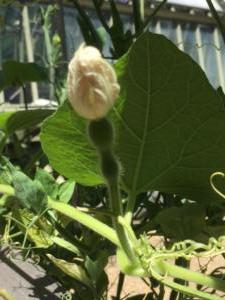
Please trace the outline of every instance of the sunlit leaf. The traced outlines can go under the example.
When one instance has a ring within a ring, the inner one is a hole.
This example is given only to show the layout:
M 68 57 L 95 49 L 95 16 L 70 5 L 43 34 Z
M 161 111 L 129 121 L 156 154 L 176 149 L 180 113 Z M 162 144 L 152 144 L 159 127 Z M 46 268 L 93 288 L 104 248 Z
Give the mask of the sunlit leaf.
M 98 162 L 97 156 L 94 149 L 91 145 L 85 134 L 86 134 L 86 121 L 82 119 L 72 110 L 67 102 L 61 106 L 57 112 L 43 124 L 41 138 L 43 150 L 47 153 L 49 159 L 52 166 L 57 169 L 58 172 L 69 178 L 81 183 L 88 185 L 94 185 L 102 183 L 102 179 L 97 162 Z
M 72 180 L 67 180 L 67 181 L 63 183 L 59 186 L 58 193 L 58 197 L 61 202 L 68 203 L 70 200 L 74 192 L 75 186 L 75 182 Z
M 62 271 L 66 274 L 73 278 L 90 287 L 92 286 L 91 282 L 87 275 L 86 274 L 85 270 L 80 266 L 75 263 L 64 261 L 66 260 L 58 259 L 51 254 L 47 254 L 48 258 Z
M 18 221 L 17 225 L 23 233 L 25 233 L 27 229 L 27 235 L 28 239 L 34 243 L 36 247 L 42 248 L 46 248 L 50 247 L 53 243 L 52 239 L 51 238 L 51 234 L 53 234 L 52 229 L 52 228 L 43 217 L 38 218 L 31 227 L 30 225 L 33 220 L 36 216 L 28 210 L 26 209 L 16 209 L 13 214 L 14 218 Z M 23 224 L 24 226 L 21 225 Z

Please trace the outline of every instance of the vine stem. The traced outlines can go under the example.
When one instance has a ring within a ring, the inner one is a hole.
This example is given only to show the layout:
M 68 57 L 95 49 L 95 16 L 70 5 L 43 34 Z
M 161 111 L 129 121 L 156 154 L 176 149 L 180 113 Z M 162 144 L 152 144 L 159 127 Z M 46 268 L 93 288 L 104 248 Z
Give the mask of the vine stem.
M 161 273 L 161 281 L 165 282 L 162 280 L 163 276 L 170 276 L 181 279 L 185 281 L 192 282 L 214 289 L 222 291 L 225 291 L 225 281 L 220 279 L 205 275 L 201 273 L 192 271 L 175 265 L 173 265 L 162 260 L 157 260 L 159 261 L 154 262 L 154 268 Z
M 132 220 L 133 212 L 135 206 L 136 196 L 137 195 L 135 195 L 131 193 L 130 193 L 128 197 L 127 205 L 125 215 L 125 219 L 128 224 L 131 224 Z
M 55 201 L 48 197 L 48 207 L 49 209 L 53 209 L 69 217 L 74 220 L 78 221 L 78 222 L 99 234 L 109 240 L 114 244 L 119 247 L 121 247 L 121 245 L 116 234 L 115 230 L 114 230 L 104 223 L 85 213 L 79 210 L 72 206 L 61 202 Z
M 139 262 L 135 252 L 134 247 L 138 245 L 138 242 L 136 238 L 135 234 L 132 229 L 126 222 L 124 219 L 124 215 L 119 185 L 120 175 L 120 166 L 118 160 L 114 155 L 113 151 L 114 129 L 111 122 L 105 117 L 99 118 L 101 119 L 91 120 L 88 124 L 88 134 L 91 141 L 96 149 L 99 159 L 101 172 L 105 180 L 108 189 L 109 197 L 109 210 L 113 213 L 112 218 L 112 222 L 121 246 L 121 248 L 131 262 L 135 263 Z M 130 227 L 128 232 L 127 227 Z
M 189 287 L 181 285 L 169 280 L 165 279 L 161 280 L 161 283 L 168 287 L 169 287 L 174 290 L 176 290 L 181 293 L 189 296 L 196 297 L 196 296 L 203 300 L 221 300 L 221 297 L 216 296 L 209 294 L 205 292 L 200 291 L 196 289 L 193 289 Z
M 124 250 L 127 256 L 130 260 L 134 262 L 137 261 L 137 258 L 134 251 L 134 238 L 132 242 L 126 229 L 125 226 L 123 226 L 119 220 L 122 218 L 123 219 L 122 213 L 122 209 L 118 180 L 116 179 L 109 182 L 108 181 L 108 186 L 110 198 L 110 204 L 112 212 L 117 216 L 113 217 L 112 218 L 113 224 L 117 234 L 123 250 Z

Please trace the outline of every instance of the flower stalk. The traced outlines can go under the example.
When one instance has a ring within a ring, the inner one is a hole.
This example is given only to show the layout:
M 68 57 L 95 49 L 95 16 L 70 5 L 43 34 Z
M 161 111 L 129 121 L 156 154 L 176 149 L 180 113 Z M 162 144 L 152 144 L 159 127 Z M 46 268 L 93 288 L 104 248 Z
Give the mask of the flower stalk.
M 116 232 L 122 248 L 131 262 L 137 262 L 137 257 L 134 251 L 134 244 L 131 240 L 127 231 L 125 227 L 119 220 L 123 215 L 123 211 L 120 193 L 119 186 L 119 177 L 120 173 L 118 160 L 117 160 L 112 151 L 114 134 L 113 128 L 111 122 L 105 118 L 91 121 L 88 126 L 88 130 L 89 136 L 98 153 L 100 161 L 101 170 L 106 182 L 108 188 L 109 196 L 109 207 L 113 214 L 112 218 L 113 226 Z

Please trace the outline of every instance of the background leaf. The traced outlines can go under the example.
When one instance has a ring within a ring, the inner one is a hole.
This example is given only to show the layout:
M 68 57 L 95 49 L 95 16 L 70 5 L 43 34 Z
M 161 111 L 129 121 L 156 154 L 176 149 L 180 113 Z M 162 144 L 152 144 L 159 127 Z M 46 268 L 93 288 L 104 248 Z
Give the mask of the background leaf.
M 159 213 L 153 221 L 159 224 L 166 236 L 171 238 L 175 238 L 178 240 L 191 239 L 195 239 L 198 234 L 203 231 L 206 226 L 205 217 L 205 212 L 202 206 L 194 204 L 189 204 L 182 207 L 174 207 L 166 208 Z
M 56 199 L 58 192 L 58 186 L 53 176 L 44 170 L 39 168 L 36 170 L 35 179 L 36 180 L 38 180 L 42 185 L 47 195 L 49 195 L 51 198 Z
M 2 150 L 6 142 L 8 137 L 18 130 L 21 130 L 30 129 L 38 125 L 39 124 L 46 118 L 53 113 L 53 110 L 49 109 L 38 109 L 34 110 L 30 110 L 11 112 L 1 112 L 0 115 L 0 150 Z
M 40 66 L 35 63 L 23 63 L 12 60 L 9 60 L 2 63 L 2 70 L 0 74 L 0 90 L 4 90 L 3 89 L 13 85 L 18 85 L 18 86 L 22 85 L 26 83 L 33 82 L 45 81 L 48 79 L 47 76 L 47 72 L 44 68 Z
M 77 280 L 86 285 L 89 287 L 92 287 L 92 284 L 90 280 L 86 274 L 85 270 L 80 266 L 75 263 L 68 262 L 64 260 L 55 258 L 53 255 L 49 254 L 47 254 L 48 258 L 59 268 L 66 274 Z
M 37 213 L 41 213 L 47 206 L 47 196 L 42 185 L 39 181 L 35 180 L 32 180 L 27 176 L 23 173 L 14 169 L 13 169 L 11 173 L 12 179 L 12 184 L 15 190 L 15 195 L 18 199 L 23 207 L 30 209 L 35 212 Z
M 75 182 L 72 180 L 67 180 L 67 181 L 61 184 L 60 185 L 58 191 L 58 197 L 61 202 L 68 203 L 70 200 L 74 192 L 75 186 Z
M 1 112 L 0 117 L 0 129 L 7 133 L 8 136 L 17 130 L 29 129 L 37 125 L 54 112 L 53 110 L 49 109 L 35 109 L 37 110 L 32 110 L 8 112 Z
M 13 213 L 14 218 L 18 221 L 17 225 L 20 229 L 21 231 L 25 233 L 25 229 L 27 228 L 27 233 L 28 239 L 34 242 L 35 246 L 41 248 L 46 248 L 50 247 L 53 243 L 51 237 L 53 233 L 53 229 L 52 228 L 47 222 L 45 218 L 39 218 L 30 228 L 29 226 L 34 218 L 35 218 L 35 215 L 31 213 L 28 209 L 15 209 Z M 20 225 L 23 224 L 24 226 Z
M 93 282 L 97 282 L 103 271 L 108 261 L 109 252 L 108 254 L 107 251 L 102 251 L 100 250 L 98 254 L 98 256 L 96 260 L 92 260 L 91 258 L 87 256 L 85 260 L 85 268 L 86 268 L 89 275 Z

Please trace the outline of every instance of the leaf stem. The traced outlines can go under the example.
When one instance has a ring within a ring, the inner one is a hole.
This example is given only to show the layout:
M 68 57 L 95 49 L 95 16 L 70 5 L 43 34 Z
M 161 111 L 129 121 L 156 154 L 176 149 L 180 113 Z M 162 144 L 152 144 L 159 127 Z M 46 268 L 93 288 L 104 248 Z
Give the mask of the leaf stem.
M 147 18 L 143 25 L 143 26 L 140 31 L 136 34 L 138 36 L 146 30 L 149 25 L 149 24 L 156 15 L 161 8 L 166 4 L 167 0 L 162 0 L 164 1 L 161 1 L 159 5 L 155 8 L 151 15 Z
M 97 0 L 93 0 L 93 3 L 95 7 L 95 9 L 99 19 L 101 22 L 107 33 L 111 36 L 111 31 L 109 26 L 104 17 L 103 12 L 101 8 L 100 2 L 99 4 Z
M 133 213 L 134 208 L 136 199 L 136 195 L 131 192 L 128 197 L 127 206 L 126 205 L 125 219 L 128 224 L 131 224 Z
M 22 88 L 23 93 L 24 101 L 25 110 L 28 110 L 28 99 L 27 94 L 26 87 L 23 83 Z
M 225 43 L 225 27 L 220 18 L 219 15 L 216 10 L 211 0 L 206 0 L 207 3 L 212 14 L 215 19 L 220 31 L 221 32 L 224 43 Z
M 108 182 L 108 186 L 110 197 L 110 203 L 112 212 L 116 215 L 116 217 L 112 217 L 114 227 L 116 231 L 123 250 L 124 250 L 126 254 L 131 261 L 136 261 L 137 259 L 133 249 L 133 243 L 129 237 L 126 228 L 119 221 L 120 217 L 122 217 L 122 210 L 120 194 L 119 189 L 119 185 L 117 180 L 112 181 L 114 182 Z
M 98 34 L 91 20 L 88 15 L 80 4 L 79 1 L 75 0 L 70 0 L 70 2 L 72 2 L 77 10 L 80 16 L 87 25 L 90 32 L 92 36 L 96 43 L 96 45 L 100 50 L 101 48 L 101 42 Z
M 129 229 L 132 233 L 130 234 L 127 229 L 124 225 L 122 201 L 121 198 L 119 185 L 120 173 L 120 168 L 119 163 L 117 159 L 113 153 L 113 148 L 114 130 L 111 122 L 107 118 L 103 117 L 102 119 L 93 120 L 89 122 L 88 127 L 88 131 L 89 137 L 98 152 L 100 164 L 100 168 L 103 175 L 108 188 L 109 198 L 109 208 L 112 213 L 112 222 L 122 249 L 131 262 L 137 262 L 137 258 L 134 249 L 135 243 L 138 243 L 135 235 L 131 227 Z M 121 218 L 123 222 L 121 224 Z
M 184 286 L 176 283 L 172 281 L 166 279 L 161 281 L 164 285 L 178 291 L 179 292 L 186 295 L 194 297 L 198 297 L 199 299 L 206 300 L 221 300 L 221 297 L 215 296 L 211 294 L 197 290 L 198 289 L 192 289 L 194 288 Z
M 167 279 L 167 277 L 170 273 L 164 270 L 168 267 L 162 265 L 166 262 L 160 261 L 158 261 L 155 266 L 157 270 L 157 271 L 153 268 L 151 271 L 151 275 L 161 283 L 166 286 L 183 294 L 194 297 L 199 297 L 199 299 L 208 300 L 221 300 L 221 298 L 208 293 L 197 290 L 197 289 L 186 286 L 184 286 L 173 281 Z M 190 274 L 189 277 L 189 281 L 192 281 L 192 278 Z M 177 276 L 174 272 L 172 276 L 177 277 Z M 158 272 L 164 273 L 164 275 L 160 275 Z M 160 263 L 162 267 L 161 272 L 160 269 Z M 191 273 L 195 273 L 196 272 L 188 271 Z M 182 270 L 179 270 L 180 274 Z M 206 276 L 202 274 L 198 274 L 204 276 Z M 183 268 L 177 267 L 178 268 L 182 269 Z M 172 265 L 168 268 L 172 267 Z
M 207 286 L 207 287 L 222 291 L 225 291 L 225 281 L 220 279 L 209 276 L 206 275 L 201 273 L 192 271 L 188 269 L 174 265 L 173 265 L 162 260 L 160 260 L 155 263 L 156 270 L 157 268 L 163 276 L 170 276 L 181 279 L 185 281 L 192 282 L 194 282 L 201 285 Z
M 52 199 L 48 198 L 48 208 L 53 209 L 69 217 L 74 220 L 78 221 L 78 222 L 99 234 L 109 240 L 114 244 L 119 247 L 121 247 L 121 245 L 114 230 L 107 225 L 91 216 L 67 204 L 52 200 Z
M 116 295 L 115 300 L 120 300 L 121 298 L 121 294 L 123 287 L 125 277 L 125 273 L 124 275 L 121 271 L 119 274 L 119 279 L 118 281 Z
M 143 25 L 144 19 L 144 1 L 142 0 L 134 0 L 136 1 L 132 1 L 133 9 L 133 13 L 134 21 L 135 31 L 136 33 L 140 33 Z

